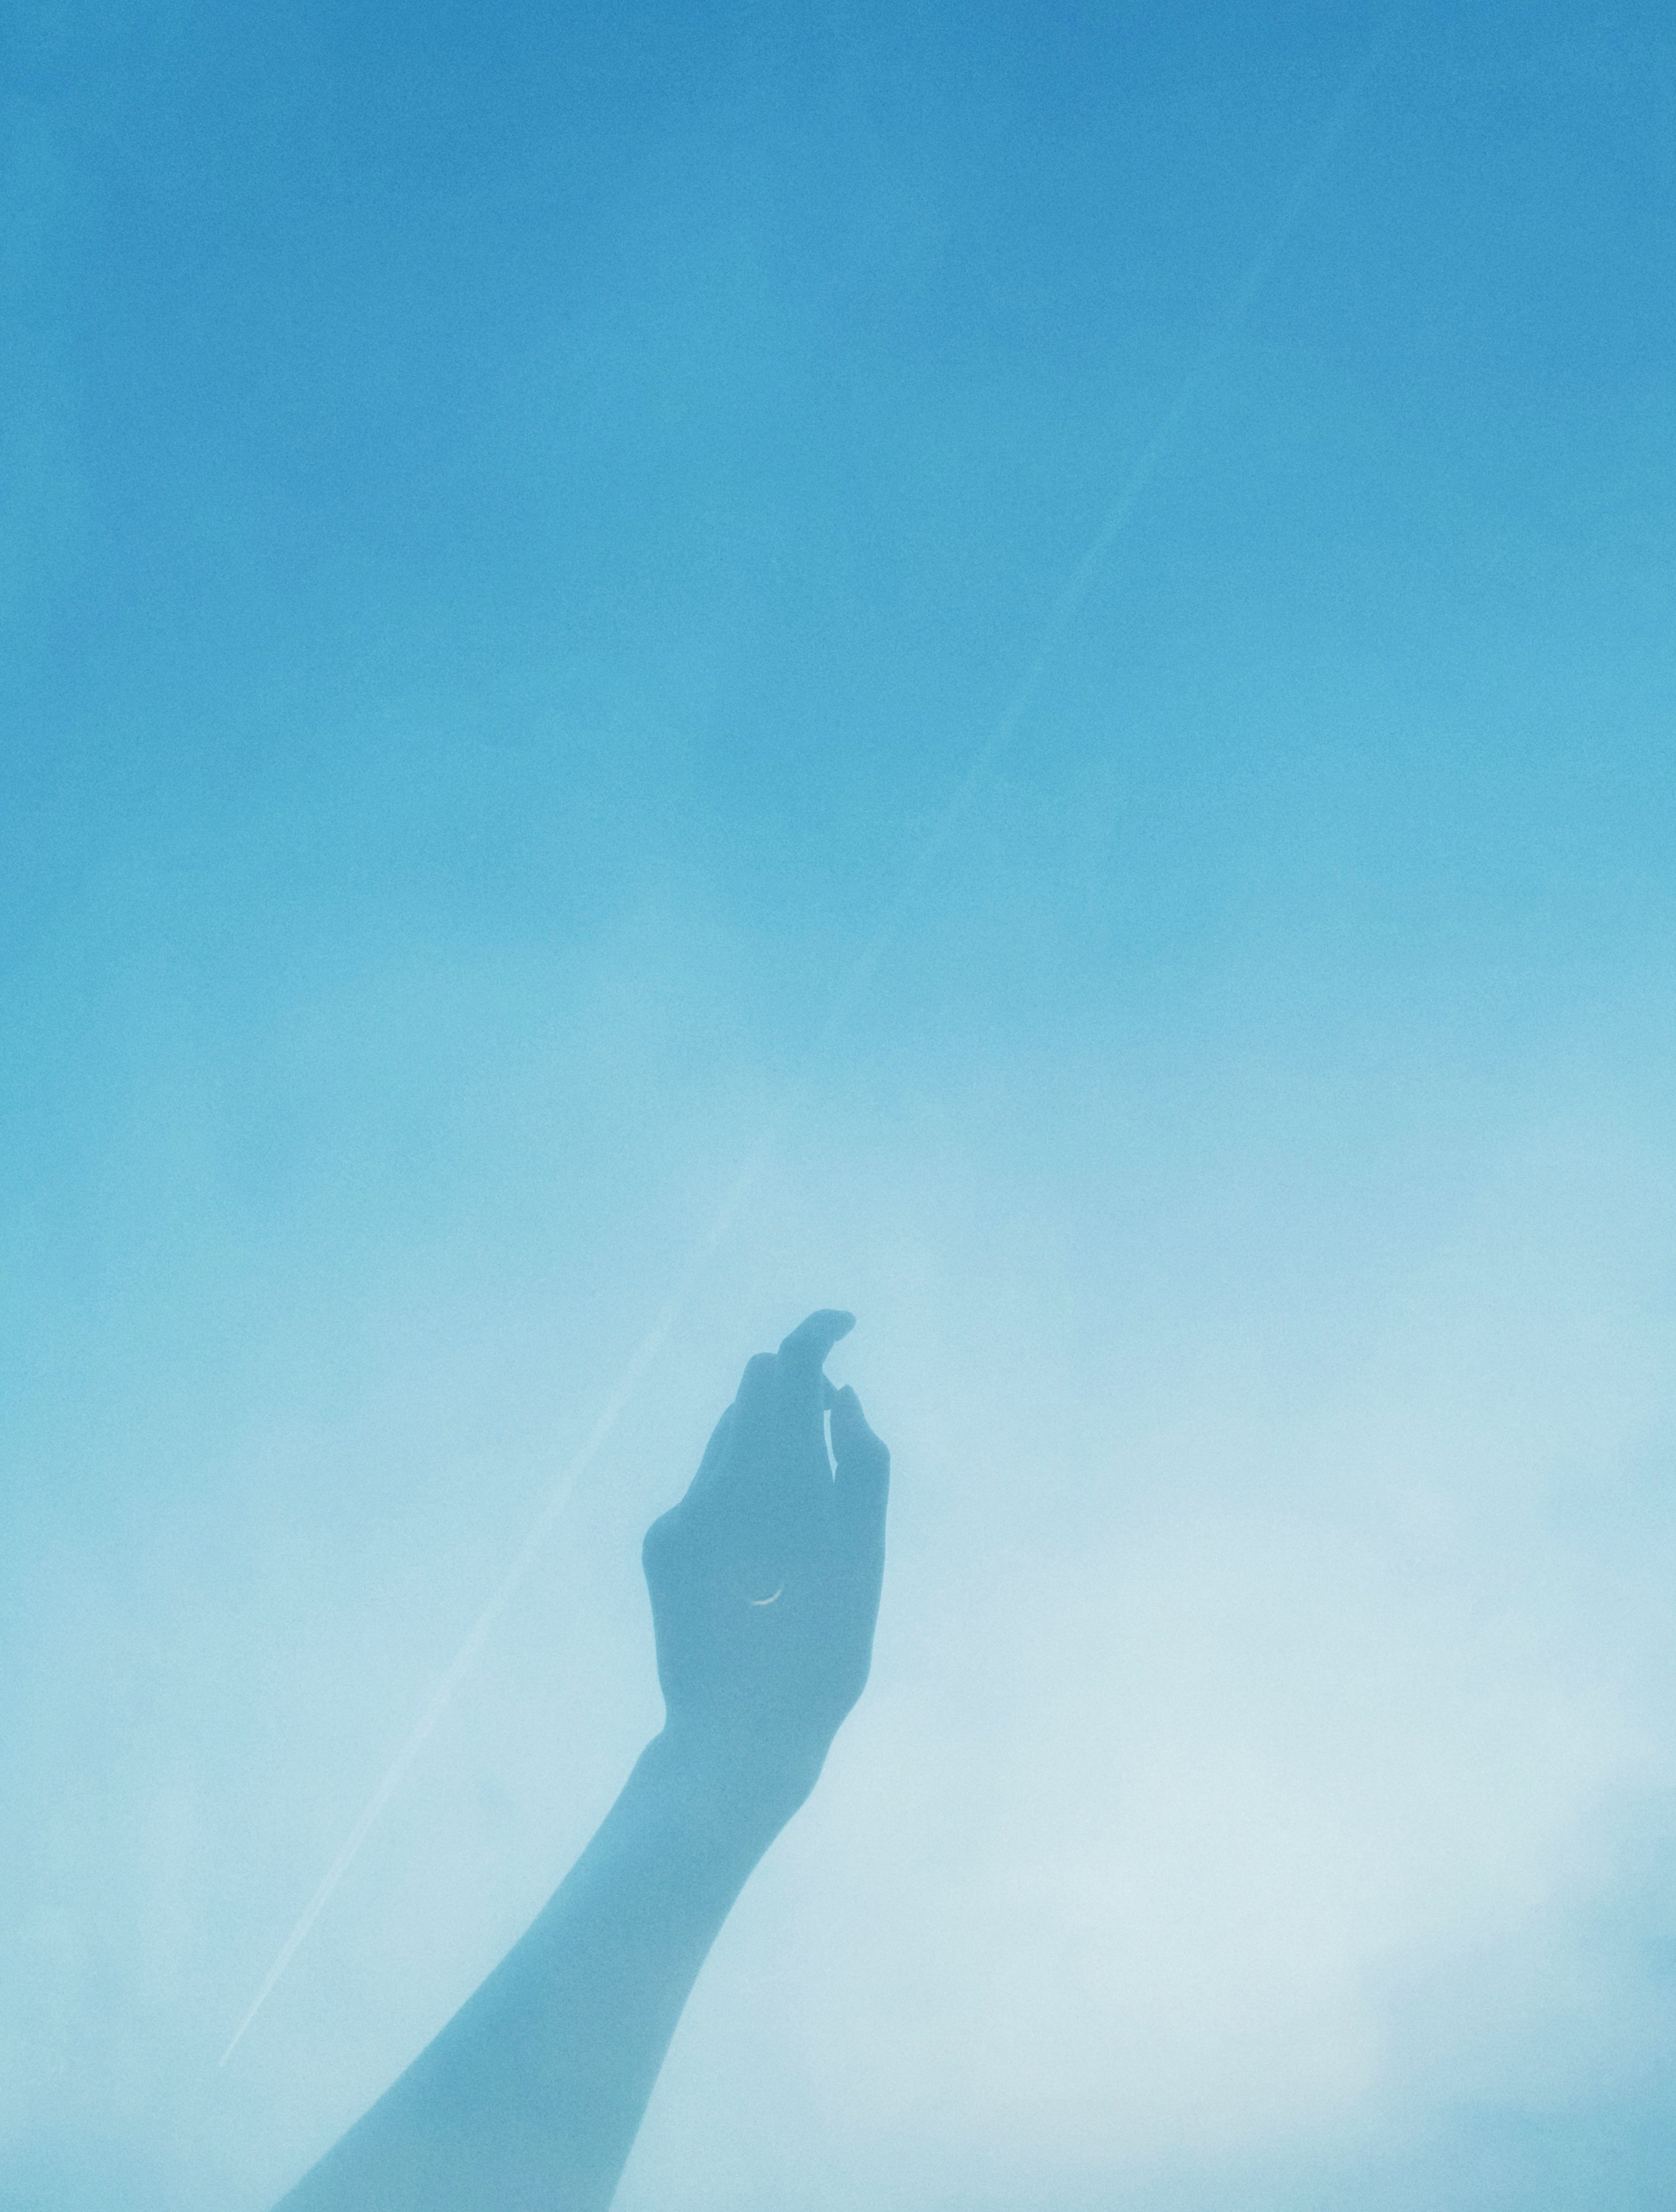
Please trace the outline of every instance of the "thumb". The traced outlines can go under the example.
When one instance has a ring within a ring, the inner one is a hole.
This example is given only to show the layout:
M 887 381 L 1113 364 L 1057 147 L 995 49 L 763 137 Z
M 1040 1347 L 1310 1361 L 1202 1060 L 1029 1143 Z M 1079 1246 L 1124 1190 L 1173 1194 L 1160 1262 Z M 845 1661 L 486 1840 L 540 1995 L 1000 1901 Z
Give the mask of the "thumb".
M 868 1425 L 854 1389 L 847 1385 L 837 1392 L 831 1405 L 831 1424 L 834 1464 L 833 1514 L 836 1528 L 848 1547 L 882 1564 L 891 1459 L 887 1447 Z

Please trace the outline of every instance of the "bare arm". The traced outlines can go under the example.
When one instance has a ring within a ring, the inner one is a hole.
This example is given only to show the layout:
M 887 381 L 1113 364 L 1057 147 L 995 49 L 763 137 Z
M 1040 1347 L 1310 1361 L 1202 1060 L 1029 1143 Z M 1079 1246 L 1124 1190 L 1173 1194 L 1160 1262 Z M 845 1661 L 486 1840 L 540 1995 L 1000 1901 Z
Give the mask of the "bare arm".
M 685 1498 L 649 1531 L 644 1554 L 667 1717 L 600 1830 L 526 1936 L 392 2088 L 283 2202 L 282 2212 L 601 2212 L 613 2191 L 686 1999 L 728 1910 L 756 1863 L 814 1786 L 834 1733 L 866 1682 L 881 1578 L 889 1454 L 867 1425 L 853 1391 L 832 1392 L 820 1367 L 851 1317 L 826 1310 L 808 1319 L 774 1354 L 753 1358 Z M 830 1404 L 836 1474 L 826 1455 L 822 1406 Z

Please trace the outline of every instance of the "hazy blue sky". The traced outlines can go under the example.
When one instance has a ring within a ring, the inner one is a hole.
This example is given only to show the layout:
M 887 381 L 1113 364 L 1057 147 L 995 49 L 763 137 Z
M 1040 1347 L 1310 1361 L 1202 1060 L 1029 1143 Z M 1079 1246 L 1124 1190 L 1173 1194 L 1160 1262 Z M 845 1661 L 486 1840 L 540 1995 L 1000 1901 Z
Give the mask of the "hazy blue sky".
M 17 0 L 0 9 L 0 2207 L 4 2212 L 259 2212 L 417 2048 L 521 1929 L 569 1863 L 657 1718 L 639 1533 L 682 1487 L 744 1358 L 808 1310 L 850 1306 L 834 1373 L 861 1389 L 898 1468 L 874 1688 L 728 1928 L 692 2005 L 624 2186 L 624 2212 L 1567 2212 L 1665 2203 L 1676 2152 L 1676 33 L 1653 0 L 1624 5 L 193 5 Z M 1232 339 L 1194 389 L 1011 742 L 994 757 L 540 1564 L 269 2003 L 225 2069 L 216 2060 L 286 1935 L 664 1298 L 1004 707 L 1069 577 L 1246 278 L 1347 84 L 1377 58 Z

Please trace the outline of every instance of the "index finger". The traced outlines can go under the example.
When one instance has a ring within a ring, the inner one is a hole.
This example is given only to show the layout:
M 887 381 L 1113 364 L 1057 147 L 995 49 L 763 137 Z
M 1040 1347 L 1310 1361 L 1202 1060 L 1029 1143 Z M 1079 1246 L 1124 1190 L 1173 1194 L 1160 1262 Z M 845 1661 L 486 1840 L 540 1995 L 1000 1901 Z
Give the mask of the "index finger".
M 842 1310 L 823 1309 L 811 1314 L 783 1340 L 777 1357 L 793 1368 L 819 1370 L 836 1343 L 855 1328 L 855 1315 Z

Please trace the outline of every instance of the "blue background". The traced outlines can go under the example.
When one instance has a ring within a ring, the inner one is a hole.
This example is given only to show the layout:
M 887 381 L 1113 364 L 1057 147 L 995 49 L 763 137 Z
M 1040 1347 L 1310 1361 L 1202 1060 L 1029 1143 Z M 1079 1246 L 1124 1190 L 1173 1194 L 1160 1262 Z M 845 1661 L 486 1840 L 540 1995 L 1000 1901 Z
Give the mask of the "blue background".
M 695 1999 L 624 2188 L 626 2208 L 1660 2203 L 1673 2140 L 1672 592 L 1676 32 L 1642 6 L 6 7 L 0 52 L 0 1297 L 3 1297 L 0 2206 L 267 2203 L 391 2075 L 510 1941 L 587 1835 L 657 1712 L 635 1555 L 745 1359 L 821 1303 L 862 1325 L 835 1362 L 891 1437 L 896 1525 L 875 1685 Z M 533 1577 L 249 2037 L 215 2061 L 430 1686 L 777 1116 L 779 1141 Z M 1068 581 L 1200 364 L 1015 734 L 969 771 Z M 880 963 L 833 1035 L 826 1012 L 884 914 L 898 915 Z

